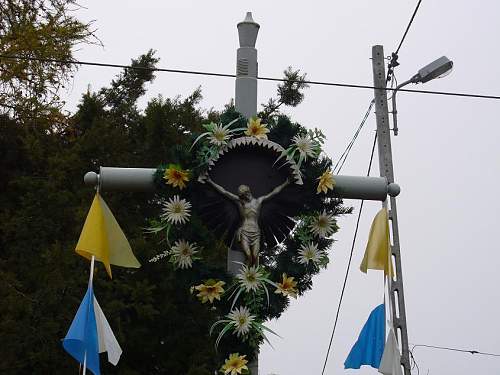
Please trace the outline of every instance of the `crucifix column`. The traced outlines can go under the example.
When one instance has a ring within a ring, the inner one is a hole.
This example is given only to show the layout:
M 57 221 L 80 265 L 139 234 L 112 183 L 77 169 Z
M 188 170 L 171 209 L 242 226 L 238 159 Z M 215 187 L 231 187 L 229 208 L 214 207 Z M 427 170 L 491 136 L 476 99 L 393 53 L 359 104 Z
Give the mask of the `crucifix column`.
M 236 77 L 235 88 L 235 109 L 247 118 L 251 118 L 257 114 L 257 76 L 258 72 L 257 53 L 255 45 L 260 25 L 253 20 L 251 12 L 247 12 L 245 19 L 237 25 L 240 46 L 237 51 Z M 228 249 L 227 260 L 227 268 L 229 273 L 236 275 L 241 268 L 240 264 L 245 262 L 246 258 L 244 252 Z M 247 365 L 252 375 L 258 375 L 258 358 L 256 353 L 255 359 Z
M 245 19 L 237 25 L 240 46 L 237 51 L 236 77 L 235 88 L 235 109 L 249 119 L 257 114 L 257 73 L 258 69 L 257 60 L 257 51 L 255 47 L 257 36 L 260 26 L 253 20 L 251 12 L 247 12 Z M 229 249 L 227 259 L 227 269 L 232 275 L 236 275 L 241 267 L 239 263 L 244 263 L 246 259 L 243 252 Z

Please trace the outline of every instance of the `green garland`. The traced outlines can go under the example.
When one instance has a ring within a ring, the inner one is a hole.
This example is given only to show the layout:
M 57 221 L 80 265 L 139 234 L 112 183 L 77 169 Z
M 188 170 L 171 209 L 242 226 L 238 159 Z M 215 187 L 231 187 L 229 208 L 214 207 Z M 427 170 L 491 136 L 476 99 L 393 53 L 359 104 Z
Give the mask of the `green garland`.
M 164 251 L 149 261 L 154 262 L 165 259 L 175 271 L 194 280 L 190 292 L 214 311 L 217 318 L 212 327 L 211 332 L 222 359 L 228 357 L 221 372 L 237 369 L 246 373 L 246 363 L 252 359 L 261 344 L 272 332 L 263 324 L 270 319 L 278 318 L 289 304 L 289 298 L 301 295 L 312 287 L 312 277 L 329 263 L 328 253 L 334 241 L 331 237 L 338 230 L 335 217 L 352 211 L 333 195 L 334 180 L 330 170 L 332 162 L 321 150 L 325 137 L 319 130 L 311 131 L 283 116 L 270 119 L 267 124 L 262 124 L 260 119 L 254 118 L 247 121 L 235 111 L 228 111 L 220 116 L 219 123 L 210 122 L 204 125 L 205 132 L 193 136 L 190 144 L 178 146 L 175 159 L 158 168 L 154 179 L 158 189 L 157 201 L 161 206 L 161 217 L 151 220 L 147 231 L 155 235 Z M 230 141 L 240 137 L 254 137 L 258 139 L 267 139 L 280 145 L 284 150 L 280 157 L 295 165 L 299 169 L 304 193 L 300 214 L 294 218 L 296 226 L 283 243 L 273 247 L 262 247 L 260 254 L 260 265 L 253 267 L 243 266 L 241 273 L 234 278 L 225 271 L 227 248 L 222 238 L 217 238 L 204 224 L 197 213 L 195 205 L 197 192 L 196 187 L 208 171 L 209 164 Z

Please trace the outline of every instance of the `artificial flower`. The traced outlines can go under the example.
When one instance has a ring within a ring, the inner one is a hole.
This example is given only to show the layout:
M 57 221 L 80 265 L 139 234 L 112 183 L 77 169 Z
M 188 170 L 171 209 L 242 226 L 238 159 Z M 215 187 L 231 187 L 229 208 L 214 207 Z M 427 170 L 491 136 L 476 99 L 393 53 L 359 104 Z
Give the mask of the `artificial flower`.
M 298 297 L 297 296 L 297 291 L 295 287 L 296 287 L 297 283 L 298 282 L 294 281 L 294 277 L 287 277 L 287 273 L 283 273 L 282 277 L 282 281 L 281 283 L 277 283 L 277 288 L 275 291 L 276 294 L 281 294 L 285 296 L 290 296 L 294 298 Z
M 165 171 L 163 179 L 164 178 L 167 184 L 174 186 L 172 187 L 177 187 L 181 190 L 187 187 L 185 183 L 189 181 L 189 171 L 183 169 L 178 166 L 174 165 L 170 165 Z
M 246 135 L 255 137 L 259 139 L 267 139 L 267 133 L 269 133 L 269 129 L 267 128 L 265 124 L 261 124 L 261 119 L 256 117 L 252 117 L 248 122 L 247 128 L 245 132 Z
M 229 140 L 238 132 L 245 130 L 245 128 L 230 128 L 233 124 L 239 121 L 239 117 L 224 125 L 212 122 L 202 125 L 207 131 L 199 135 L 196 139 L 191 146 L 191 150 L 202 138 L 207 137 L 210 144 L 218 147 L 226 145 Z
M 313 234 L 314 234 L 320 238 L 326 238 L 333 234 L 335 230 L 335 220 L 333 216 L 324 211 L 313 219 L 310 225 L 311 230 Z
M 180 199 L 179 195 L 175 195 L 172 199 L 171 197 L 168 202 L 164 203 L 163 207 L 163 211 L 161 215 L 162 219 L 166 219 L 170 224 L 183 224 L 189 220 L 191 204 L 184 199 Z
M 237 282 L 237 288 L 233 292 L 230 297 L 230 298 L 234 295 L 232 306 L 231 309 L 235 305 L 240 295 L 244 292 L 259 292 L 259 290 L 263 289 L 266 295 L 269 304 L 269 293 L 266 284 L 276 287 L 276 284 L 268 278 L 268 276 L 264 269 L 260 266 L 252 266 L 250 267 L 245 264 L 241 263 L 241 268 L 239 272 L 236 276 Z
M 227 316 L 230 322 L 234 328 L 234 332 L 239 336 L 244 336 L 248 333 L 255 318 L 255 316 L 251 315 L 249 310 L 245 307 L 241 306 L 241 307 L 235 309 L 230 312 Z
M 317 244 L 313 243 L 314 242 L 310 242 L 306 244 L 303 244 L 299 250 L 299 263 L 307 265 L 310 261 L 311 262 L 316 265 L 320 261 L 322 254 L 322 252 L 318 250 Z
M 302 135 L 297 135 L 293 137 L 293 142 L 300 155 L 302 159 L 306 160 L 308 156 L 310 157 L 314 157 L 316 153 L 315 152 L 313 142 L 309 136 L 308 135 L 300 136 Z
M 198 247 L 194 245 L 196 244 L 192 244 L 182 239 L 181 240 L 177 240 L 172 248 L 171 253 L 171 261 L 177 266 L 182 269 L 190 268 L 192 267 L 193 257 L 198 251 L 194 250 Z
M 253 291 L 257 291 L 264 283 L 266 278 L 263 269 L 259 266 L 254 266 L 248 267 L 247 265 L 243 264 L 239 272 L 236 276 L 240 285 L 240 287 L 244 288 L 246 292 Z
M 335 180 L 334 180 L 332 172 L 330 170 L 326 170 L 318 179 L 319 181 L 317 189 L 317 193 L 319 194 L 320 192 L 327 193 L 329 189 L 332 190 L 335 186 Z
M 213 303 L 214 299 L 220 300 L 221 295 L 224 291 L 223 287 L 226 283 L 223 281 L 217 281 L 213 279 L 209 279 L 205 283 L 195 286 L 194 289 L 198 291 L 197 297 L 204 303 L 208 302 Z
M 227 314 L 226 319 L 219 320 L 212 325 L 210 329 L 210 334 L 211 336 L 217 326 L 223 325 L 223 328 L 221 329 L 215 342 L 215 347 L 217 348 L 221 340 L 226 333 L 231 331 L 238 336 L 245 336 L 251 331 L 259 337 L 262 337 L 266 342 L 270 344 L 264 332 L 266 331 L 278 336 L 276 333 L 257 320 L 255 316 L 251 315 L 248 308 L 242 306 L 235 309 L 231 309 L 231 313 Z
M 216 146 L 221 146 L 227 144 L 228 141 L 230 137 L 230 132 L 227 127 L 222 126 L 222 124 L 219 124 L 211 123 L 211 132 L 208 133 L 208 138 L 210 143 Z
M 221 372 L 222 372 L 226 375 L 235 375 L 242 374 L 242 370 L 248 370 L 248 367 L 246 365 L 249 361 L 245 359 L 246 355 L 239 356 L 239 353 L 232 353 L 221 368 Z

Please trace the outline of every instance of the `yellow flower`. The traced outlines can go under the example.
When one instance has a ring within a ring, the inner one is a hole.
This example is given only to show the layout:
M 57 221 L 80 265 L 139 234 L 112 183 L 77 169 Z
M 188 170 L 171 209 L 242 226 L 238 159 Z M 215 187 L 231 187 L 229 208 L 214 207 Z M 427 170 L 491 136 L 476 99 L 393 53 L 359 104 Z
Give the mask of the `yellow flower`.
M 267 139 L 267 135 L 265 134 L 269 133 L 269 129 L 267 128 L 265 124 L 261 124 L 261 119 L 256 117 L 252 117 L 248 122 L 247 129 L 244 134 L 248 136 L 253 136 L 260 139 Z
M 328 189 L 333 190 L 336 184 L 331 171 L 327 170 L 318 178 L 319 182 L 318 184 L 317 191 L 318 195 L 321 191 L 322 192 L 326 194 L 328 191 Z
M 298 297 L 297 296 L 297 291 L 295 287 L 296 287 L 297 283 L 298 282 L 294 281 L 294 277 L 287 277 L 287 273 L 283 273 L 282 277 L 283 279 L 282 283 L 277 283 L 278 288 L 276 289 L 275 293 L 278 294 L 282 294 L 285 296 L 290 296 L 294 298 Z
M 189 171 L 183 170 L 177 166 L 171 166 L 165 170 L 164 178 L 166 181 L 166 183 L 172 185 L 173 187 L 177 187 L 181 190 L 186 187 L 185 182 L 189 182 Z
M 223 287 L 226 283 L 223 281 L 218 281 L 211 279 L 202 284 L 198 285 L 193 288 L 198 291 L 197 297 L 204 303 L 208 301 L 213 304 L 214 299 L 220 300 L 221 295 L 224 291 Z
M 248 370 L 248 367 L 246 365 L 249 361 L 245 359 L 246 355 L 240 356 L 239 353 L 232 353 L 229 357 L 225 362 L 221 369 L 224 374 L 236 375 L 241 374 L 243 370 Z

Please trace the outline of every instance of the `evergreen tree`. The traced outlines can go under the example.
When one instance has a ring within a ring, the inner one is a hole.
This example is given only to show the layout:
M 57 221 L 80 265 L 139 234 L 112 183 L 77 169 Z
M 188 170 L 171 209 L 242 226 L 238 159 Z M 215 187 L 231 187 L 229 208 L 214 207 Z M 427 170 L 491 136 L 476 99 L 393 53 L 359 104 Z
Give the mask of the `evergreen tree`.
M 67 62 L 57 62 L 52 60 L 73 61 L 73 48 L 78 44 L 99 43 L 90 24 L 81 22 L 74 17 L 74 13 L 78 6 L 75 0 L 2 0 L 0 4 L 0 55 L 21 57 L 21 59 L 0 58 L 0 114 L 7 114 L 15 117 L 22 122 L 39 123 L 42 118 L 50 120 L 52 128 L 65 120 L 60 111 L 63 104 L 59 96 L 59 91 L 70 81 L 75 70 L 75 65 Z
M 74 71 L 71 65 L 30 61 L 0 60 L 0 167 L 3 173 L 0 183 L 0 350 L 0 374 L 74 374 L 79 366 L 63 349 L 60 341 L 65 335 L 86 289 L 89 269 L 89 262 L 75 254 L 74 248 L 95 192 L 83 185 L 82 175 L 103 165 L 154 167 L 165 161 L 178 161 L 187 150 L 182 147 L 193 134 L 200 132 L 202 122 L 218 120 L 220 113 L 212 112 L 204 115 L 199 108 L 202 90 L 198 89 L 185 99 L 153 98 L 142 113 L 137 107 L 137 101 L 146 91 L 146 85 L 154 79 L 153 71 L 145 69 L 127 69 L 101 91 L 84 93 L 76 114 L 67 118 L 60 113 L 61 102 L 57 92 Z M 121 225 L 143 267 L 138 270 L 113 268 L 113 281 L 109 279 L 102 266 L 98 264 L 95 275 L 95 293 L 124 351 L 124 355 L 116 368 L 108 364 L 103 356 L 101 368 L 105 374 L 176 374 L 211 375 L 220 363 L 208 333 L 212 312 L 186 292 L 194 281 L 169 271 L 162 263 L 148 263 L 149 259 L 161 250 L 144 236 L 141 229 L 147 225 L 146 218 L 158 215 L 151 196 L 146 194 L 114 193 L 109 195 L 103 194 Z M 78 43 L 88 41 L 93 35 L 90 26 L 79 22 L 67 13 L 68 6 L 76 4 L 69 0 L 8 0 L 0 4 L 0 53 L 52 59 L 71 59 L 71 48 Z M 266 117 L 276 112 L 281 104 L 296 105 L 301 101 L 304 76 L 289 69 L 285 76 L 291 79 L 280 86 L 277 99 L 264 109 Z M 133 67 L 152 68 L 158 61 L 152 50 L 132 62 Z M 223 249 L 214 255 L 214 267 L 225 263 Z M 235 110 L 229 105 L 225 112 L 231 114 Z
M 145 92 L 145 85 L 154 78 L 150 71 L 128 69 L 109 86 L 97 93 L 85 93 L 77 112 L 59 133 L 40 132 L 35 135 L 17 121 L 4 115 L 0 124 L 0 161 L 5 177 L 1 179 L 0 212 L 0 246 L 3 250 L 0 256 L 0 339 L 4 344 L 0 346 L 0 374 L 20 374 L 75 373 L 78 365 L 62 348 L 60 340 L 64 337 L 87 286 L 89 262 L 74 253 L 74 248 L 91 202 L 94 192 L 82 185 L 82 174 L 101 165 L 142 166 L 159 164 L 192 129 L 198 129 L 202 120 L 201 112 L 196 108 L 201 96 L 199 89 L 184 101 L 158 98 L 151 101 L 142 115 L 136 108 L 137 99 Z M 105 197 L 127 235 L 143 267 L 138 270 L 113 268 L 113 280 L 109 280 L 102 266 L 98 265 L 95 276 L 95 292 L 125 353 L 116 369 L 102 360 L 103 373 L 138 374 L 213 374 L 215 359 L 213 346 L 208 336 L 208 311 L 187 294 L 191 281 L 180 279 L 160 265 L 147 262 L 159 250 L 146 243 L 141 229 L 146 225 L 145 218 L 155 215 L 146 194 L 115 193 Z M 135 66 L 152 67 L 157 61 L 151 51 L 131 63 Z

